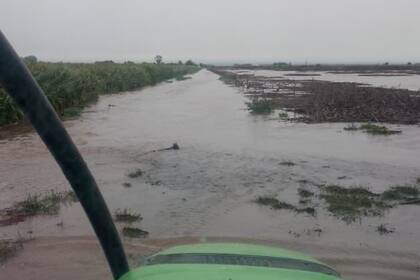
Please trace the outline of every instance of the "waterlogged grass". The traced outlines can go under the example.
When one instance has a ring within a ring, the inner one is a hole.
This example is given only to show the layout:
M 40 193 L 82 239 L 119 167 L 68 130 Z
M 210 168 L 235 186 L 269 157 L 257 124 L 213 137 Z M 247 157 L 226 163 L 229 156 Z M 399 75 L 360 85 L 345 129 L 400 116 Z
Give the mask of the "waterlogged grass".
M 77 202 L 77 197 L 73 191 L 65 192 L 58 192 L 52 191 L 45 194 L 28 195 L 26 199 L 22 201 L 15 203 L 13 207 L 5 210 L 5 213 L 9 216 L 23 216 L 46 215 L 54 215 L 58 213 L 60 209 L 60 204 L 68 202 Z
M 271 100 L 267 99 L 255 99 L 250 102 L 248 102 L 246 103 L 248 110 L 249 111 L 253 114 L 269 114 L 273 112 L 274 108 L 273 102 Z
M 396 187 L 392 187 L 388 190 L 382 193 L 382 198 L 387 201 L 408 201 L 416 199 L 418 199 L 420 195 L 420 191 L 418 187 L 414 186 L 394 186 Z
M 389 187 L 389 189 L 381 193 L 372 192 L 368 188 L 359 186 L 351 187 L 346 187 L 338 185 L 324 185 L 316 184 L 317 188 L 314 192 L 302 187 L 297 189 L 297 195 L 299 199 L 299 205 L 304 206 L 313 206 L 323 208 L 335 217 L 340 219 L 347 223 L 352 223 L 356 221 L 360 221 L 363 217 L 371 217 L 382 216 L 390 209 L 401 205 L 414 204 L 420 203 L 420 188 L 417 186 L 406 185 Z M 297 213 L 306 213 L 315 216 L 318 210 L 313 207 L 298 207 L 287 202 L 278 200 L 275 195 L 270 196 L 259 196 L 254 202 L 261 205 L 268 206 L 273 209 L 277 210 L 282 209 L 293 211 Z
M 100 94 L 106 94 L 126 91 L 138 89 L 149 85 L 153 85 L 166 80 L 191 74 L 198 71 L 199 67 L 193 65 L 134 63 L 114 63 L 110 61 L 109 62 L 91 63 L 56 63 L 34 62 L 27 65 L 29 69 L 47 96 L 49 100 L 59 115 L 66 117 L 68 116 L 73 117 L 77 116 L 79 110 L 89 103 L 97 100 Z M 8 95 L 0 87 L 0 125 L 8 124 L 20 121 L 23 115 Z
M 399 130 L 392 130 L 384 126 L 377 125 L 370 123 L 366 123 L 359 126 L 355 126 L 357 125 L 352 124 L 344 128 L 344 130 L 349 131 L 355 131 L 360 130 L 366 133 L 373 135 L 382 135 L 387 136 L 396 134 L 400 134 L 403 132 Z
M 321 187 L 321 193 L 320 197 L 327 203 L 327 209 L 334 215 L 348 222 L 352 222 L 364 216 L 382 216 L 386 210 L 402 204 L 408 204 L 412 201 L 418 200 L 420 196 L 420 190 L 415 186 L 395 186 L 390 188 L 382 193 L 374 193 L 363 187 L 353 187 L 347 188 L 336 185 L 330 185 L 328 186 Z
M 347 188 L 336 185 L 329 185 L 321 188 L 321 193 L 320 197 L 327 203 L 327 210 L 337 217 L 338 217 L 347 222 L 353 222 L 358 218 L 362 216 L 381 216 L 387 208 L 391 207 L 380 200 L 380 195 L 374 193 L 362 187 L 353 187 Z
M 402 133 L 402 131 L 396 130 L 392 130 L 384 126 L 375 125 L 375 124 L 368 123 L 360 126 L 360 129 L 364 131 L 369 134 L 376 135 L 389 135 L 398 134 Z
M 286 202 L 281 201 L 276 198 L 273 196 L 259 196 L 254 202 L 260 205 L 268 206 L 275 210 L 282 210 L 280 209 L 295 211 L 293 212 L 300 213 L 306 213 L 310 215 L 315 216 L 316 212 L 315 208 L 311 207 L 308 207 L 300 208 Z
M 149 234 L 150 233 L 139 228 L 131 227 L 124 227 L 122 231 L 122 232 L 125 237 L 136 238 L 144 238 L 148 236 Z
M 117 209 L 114 214 L 116 222 L 122 222 L 131 223 L 139 221 L 143 219 L 141 215 L 137 213 L 130 212 L 130 210 L 126 209 L 123 210 Z

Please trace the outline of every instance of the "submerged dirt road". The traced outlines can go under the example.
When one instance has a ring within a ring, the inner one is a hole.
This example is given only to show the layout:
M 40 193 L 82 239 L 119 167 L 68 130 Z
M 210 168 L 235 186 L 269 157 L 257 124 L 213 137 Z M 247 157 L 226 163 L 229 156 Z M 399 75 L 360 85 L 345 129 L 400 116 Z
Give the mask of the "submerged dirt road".
M 96 177 L 111 211 L 126 209 L 142 214 L 143 220 L 135 225 L 151 233 L 146 241 L 124 238 L 133 263 L 138 263 L 139 257 L 168 244 L 198 240 L 194 236 L 212 236 L 218 238 L 272 243 L 311 254 L 333 266 L 347 279 L 420 279 L 420 206 L 410 205 L 390 209 L 384 216 L 367 218 L 348 224 L 333 216 L 322 205 L 315 205 L 317 212 L 316 216 L 284 210 L 274 210 L 254 203 L 255 198 L 261 195 L 277 195 L 281 200 L 296 204 L 299 199 L 297 191 L 300 186 L 314 191 L 319 184 L 339 184 L 345 186 L 365 186 L 378 193 L 397 184 L 415 184 L 420 174 L 420 129 L 416 126 L 399 126 L 404 134 L 387 137 L 372 137 L 365 134 L 342 131 L 345 124 L 331 124 L 309 125 L 284 122 L 268 117 L 251 116 L 244 109 L 245 98 L 239 91 L 220 82 L 215 74 L 203 70 L 188 80 L 158 85 L 140 91 L 102 97 L 97 104 L 87 108 L 80 119 L 65 123 Z M 0 238 L 34 238 L 24 244 L 24 249 L 0 268 L 0 275 L 7 275 L 7 279 L 43 279 L 50 274 L 65 279 L 95 279 L 107 275 L 107 270 L 91 229 L 78 203 L 62 206 L 58 216 L 38 216 L 13 225 L 0 227 Z M 64 191 L 68 186 L 58 168 L 36 135 L 31 133 L 0 141 L 0 179 L 0 208 L 7 208 L 31 195 L 51 190 Z M 381 223 L 396 229 L 393 233 L 381 235 L 375 230 Z M 176 141 L 182 149 L 156 152 L 152 151 L 171 146 Z M 143 171 L 142 177 L 130 178 L 126 174 L 139 168 Z M 188 236 L 182 240 L 172 238 Z

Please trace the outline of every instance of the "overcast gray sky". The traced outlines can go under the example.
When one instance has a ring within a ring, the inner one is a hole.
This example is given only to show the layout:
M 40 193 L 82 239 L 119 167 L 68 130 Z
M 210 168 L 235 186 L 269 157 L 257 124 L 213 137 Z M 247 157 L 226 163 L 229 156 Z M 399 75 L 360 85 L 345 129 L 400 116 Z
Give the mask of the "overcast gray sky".
M 148 0 L 0 0 L 0 27 L 22 56 L 32 54 L 44 60 L 89 61 L 108 59 L 141 61 L 150 60 L 157 54 L 161 54 L 166 61 L 191 58 L 197 61 L 212 62 L 246 62 L 290 61 L 295 62 L 397 62 L 420 61 L 420 0 Z

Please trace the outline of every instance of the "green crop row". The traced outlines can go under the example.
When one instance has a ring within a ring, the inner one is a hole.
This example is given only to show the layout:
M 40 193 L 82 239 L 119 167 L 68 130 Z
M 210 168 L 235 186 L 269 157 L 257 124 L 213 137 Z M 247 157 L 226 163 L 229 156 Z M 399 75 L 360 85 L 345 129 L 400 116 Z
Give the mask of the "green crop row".
M 77 108 L 82 108 L 89 103 L 95 101 L 100 94 L 105 94 L 133 90 L 174 78 L 179 78 L 198 71 L 199 67 L 192 65 L 172 64 L 126 63 L 120 64 L 111 62 L 89 63 L 54 63 L 36 62 L 27 64 L 29 69 L 45 93 L 58 114 L 62 116 L 65 115 L 66 109 Z M 17 122 L 22 119 L 22 114 L 16 106 L 11 98 L 0 88 L 0 125 L 8 124 Z

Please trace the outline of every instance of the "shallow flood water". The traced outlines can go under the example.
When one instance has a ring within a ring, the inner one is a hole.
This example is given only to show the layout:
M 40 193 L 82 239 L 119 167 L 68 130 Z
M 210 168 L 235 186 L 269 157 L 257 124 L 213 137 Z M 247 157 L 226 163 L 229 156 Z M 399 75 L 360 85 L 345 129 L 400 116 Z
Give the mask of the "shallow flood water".
M 400 135 L 371 137 L 361 132 L 348 132 L 343 130 L 344 124 L 304 124 L 284 122 L 272 117 L 251 116 L 245 109 L 246 100 L 241 91 L 223 84 L 214 73 L 203 70 L 188 80 L 162 84 L 139 91 L 101 97 L 98 103 L 86 109 L 80 119 L 66 122 L 68 128 L 93 171 L 112 211 L 119 209 L 129 209 L 142 214 L 144 219 L 137 225 L 150 233 L 150 238 L 198 236 L 231 237 L 278 241 L 284 246 L 312 254 L 332 265 L 348 279 L 418 279 L 420 259 L 418 235 L 420 231 L 420 206 L 403 206 L 390 210 L 384 217 L 364 218 L 355 223 L 348 224 L 330 215 L 321 204 L 315 217 L 283 210 L 273 210 L 251 202 L 259 195 L 276 195 L 283 200 L 293 203 L 298 201 L 297 191 L 303 181 L 351 186 L 368 186 L 371 190 L 379 192 L 397 184 L 414 184 L 420 175 L 420 128 L 416 126 L 397 126 L 404 132 Z M 37 137 L 31 133 L 16 139 L 3 140 L 0 144 L 0 157 L 5 160 L 0 164 L 1 190 L 0 205 L 4 208 L 32 193 L 37 193 L 52 189 L 62 190 L 68 187 L 57 167 Z M 1 237 L 10 237 L 17 234 L 29 237 L 56 237 L 93 235 L 90 228 L 78 203 L 63 208 L 58 217 L 41 216 L 13 226 L 0 228 Z M 380 235 L 375 228 L 383 222 L 395 228 L 395 233 Z M 127 173 L 138 168 L 144 171 L 143 177 L 128 178 Z M 156 151 L 177 142 L 181 150 Z M 292 161 L 294 166 L 280 165 L 284 161 Z M 130 183 L 132 187 L 124 187 L 122 183 Z M 307 188 L 316 189 L 314 184 Z

